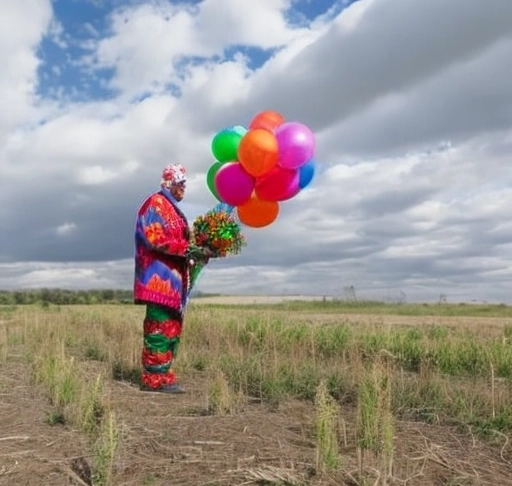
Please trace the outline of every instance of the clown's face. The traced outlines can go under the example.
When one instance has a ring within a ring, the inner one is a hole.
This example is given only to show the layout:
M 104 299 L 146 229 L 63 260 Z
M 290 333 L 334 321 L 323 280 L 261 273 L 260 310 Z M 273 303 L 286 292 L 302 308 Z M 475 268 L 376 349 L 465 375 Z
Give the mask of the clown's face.
M 181 182 L 176 184 L 172 184 L 169 189 L 169 190 L 172 195 L 178 202 L 182 200 L 185 194 L 186 187 L 186 183 L 185 182 Z

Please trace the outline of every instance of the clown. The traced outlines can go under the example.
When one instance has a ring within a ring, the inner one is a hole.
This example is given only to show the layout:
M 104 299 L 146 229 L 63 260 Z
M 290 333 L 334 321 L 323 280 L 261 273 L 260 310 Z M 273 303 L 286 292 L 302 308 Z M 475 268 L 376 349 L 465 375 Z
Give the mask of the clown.
M 169 393 L 184 393 L 183 388 L 176 383 L 176 377 L 171 368 L 178 349 L 183 323 L 184 314 L 190 290 L 190 233 L 186 217 L 177 205 L 184 197 L 186 186 L 186 169 L 180 164 L 170 164 L 164 168 L 160 185 L 162 190 L 149 196 L 138 209 L 135 231 L 135 263 L 134 300 L 136 304 L 146 304 L 146 312 L 144 323 L 144 341 L 142 355 L 142 390 Z M 207 249 L 194 249 L 195 259 L 203 257 L 205 263 L 211 255 Z

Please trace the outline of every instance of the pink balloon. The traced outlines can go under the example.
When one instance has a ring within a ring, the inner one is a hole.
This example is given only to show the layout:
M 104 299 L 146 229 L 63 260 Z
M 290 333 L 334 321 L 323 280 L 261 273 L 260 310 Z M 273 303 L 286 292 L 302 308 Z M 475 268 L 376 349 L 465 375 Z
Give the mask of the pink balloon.
M 215 187 L 220 199 L 224 202 L 232 206 L 237 206 L 243 204 L 249 200 L 254 189 L 255 181 L 253 177 L 247 173 L 241 164 L 237 162 L 229 162 L 222 165 L 215 175 Z
M 255 191 L 257 196 L 261 199 L 271 201 L 283 201 L 289 199 L 297 194 L 300 190 L 299 182 L 300 180 L 299 170 L 287 169 L 280 167 L 275 167 L 266 174 L 258 178 L 256 181 Z
M 300 167 L 313 157 L 316 143 L 314 135 L 308 127 L 298 122 L 286 122 L 277 128 L 275 134 L 278 144 L 278 165 L 284 168 L 295 169 Z

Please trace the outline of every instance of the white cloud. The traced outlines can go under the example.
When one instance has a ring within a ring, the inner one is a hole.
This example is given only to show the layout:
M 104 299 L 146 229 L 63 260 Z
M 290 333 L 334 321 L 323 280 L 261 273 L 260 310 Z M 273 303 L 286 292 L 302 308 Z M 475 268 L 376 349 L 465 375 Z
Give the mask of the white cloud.
M 245 45 L 259 47 L 264 49 L 282 46 L 289 42 L 302 33 L 303 29 L 294 29 L 287 22 L 284 14 L 291 4 L 291 0 L 261 0 L 257 2 L 249 0 L 206 0 L 200 4 L 196 27 L 202 40 L 207 44 L 212 45 L 218 50 L 230 45 Z
M 279 219 L 267 229 L 246 229 L 249 244 L 241 256 L 213 262 L 200 280 L 200 290 L 233 293 L 280 292 L 343 296 L 344 288 L 354 286 L 359 297 L 437 300 L 441 292 L 450 299 L 510 301 L 512 228 L 508 211 L 512 204 L 512 101 L 510 94 L 512 43 L 512 2 L 467 0 L 462 8 L 457 0 L 394 0 L 392 9 L 385 0 L 361 0 L 331 20 L 328 14 L 298 28 L 288 22 L 287 1 L 205 0 L 194 7 L 153 1 L 113 11 L 108 34 L 90 27 L 93 66 L 114 69 L 113 85 L 121 91 L 117 98 L 78 103 L 34 98 L 39 60 L 35 53 L 42 36 L 53 25 L 54 35 L 68 40 L 65 19 L 51 19 L 51 2 L 33 1 L 30 10 L 11 0 L 0 8 L 0 53 L 11 68 L 0 81 L 0 99 L 6 107 L 0 114 L 0 227 L 10 228 L 0 243 L 0 287 L 37 286 L 88 287 L 131 287 L 134 213 L 145 195 L 158 187 L 161 167 L 174 159 L 186 164 L 191 178 L 183 207 L 191 217 L 215 204 L 203 178 L 213 159 L 209 149 L 213 134 L 228 125 L 246 124 L 257 111 L 271 108 L 312 127 L 317 135 L 319 168 L 312 186 L 292 200 L 282 204 Z M 240 45 L 275 50 L 263 65 L 255 68 L 249 49 L 228 58 Z M 33 237 L 28 241 L 14 220 L 30 227 Z
M 122 165 L 117 171 L 112 170 L 99 165 L 96 165 L 80 168 L 77 176 L 79 184 L 88 185 L 100 185 L 111 181 L 123 175 L 131 174 L 139 168 L 139 164 L 137 161 L 131 160 Z
M 92 44 L 94 51 L 89 60 L 95 68 L 115 68 L 115 75 L 112 81 L 113 87 L 130 96 L 147 92 L 156 93 L 163 92 L 170 83 L 181 85 L 183 76 L 180 70 L 189 58 L 209 59 L 216 56 L 223 60 L 226 48 L 241 45 L 269 49 L 283 46 L 308 32 L 304 28 L 294 28 L 287 24 L 284 14 L 291 2 L 280 0 L 205 0 L 196 6 L 177 6 L 163 2 L 152 2 L 116 11 L 112 16 L 112 35 Z
M 77 227 L 76 223 L 71 223 L 67 222 L 60 225 L 56 228 L 56 233 L 61 236 L 63 236 L 68 235 L 68 234 L 73 232 Z
M 294 118 L 308 120 L 317 129 L 326 128 L 359 112 L 385 96 L 402 93 L 438 74 L 485 52 L 499 42 L 511 38 L 510 19 L 512 4 L 498 0 L 492 0 L 484 5 L 477 0 L 468 0 L 462 9 L 458 0 L 448 0 L 441 2 L 395 1 L 392 9 L 384 0 L 362 1 L 354 4 L 335 19 L 326 33 L 313 44 L 299 52 L 287 67 L 285 77 L 278 68 L 258 73 L 266 81 L 255 79 L 252 97 L 255 106 L 261 105 L 264 101 L 289 113 Z M 356 27 L 347 30 L 344 19 L 354 10 L 362 10 Z M 293 90 L 290 87 L 289 79 L 293 79 Z M 455 33 L 453 25 L 458 25 Z
M 42 37 L 49 27 L 51 18 L 51 4 L 49 0 L 27 0 L 20 9 L 20 2 L 14 0 L 4 0 L 1 5 L 0 26 L 0 59 L 2 59 L 2 75 L 0 79 L 0 104 L 2 111 L 0 118 L 0 142 L 3 143 L 9 132 L 33 113 L 34 91 L 36 84 L 36 73 L 40 62 L 36 54 L 37 47 Z
M 87 185 L 92 185 L 103 184 L 110 181 L 116 177 L 116 175 L 114 171 L 105 168 L 101 166 L 95 165 L 96 166 L 86 167 L 79 170 L 78 177 L 79 183 Z
M 18 285 L 24 288 L 55 288 L 78 289 L 91 286 L 98 289 L 105 288 L 113 288 L 116 284 L 115 280 L 111 278 L 112 271 L 110 262 L 103 262 L 93 265 L 89 268 L 84 268 L 84 266 L 79 264 L 55 264 L 39 262 L 29 264 L 24 274 L 18 281 Z M 2 283 L 2 279 L 0 279 L 0 286 Z

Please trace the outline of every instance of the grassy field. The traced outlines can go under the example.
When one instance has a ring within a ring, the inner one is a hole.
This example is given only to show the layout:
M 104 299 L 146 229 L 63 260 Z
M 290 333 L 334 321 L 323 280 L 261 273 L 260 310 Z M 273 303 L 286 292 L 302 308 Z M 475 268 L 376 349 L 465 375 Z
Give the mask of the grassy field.
M 271 304 L 226 305 L 196 298 L 189 308 L 182 343 L 175 367 L 188 393 L 180 397 L 142 393 L 138 388 L 143 308 L 129 305 L 40 307 L 36 306 L 0 307 L 0 360 L 3 370 L 0 386 L 4 404 L 0 410 L 0 484 L 105 486 L 116 485 L 449 485 L 456 486 L 512 484 L 512 405 L 512 308 L 502 305 L 393 305 L 374 302 L 293 301 Z

